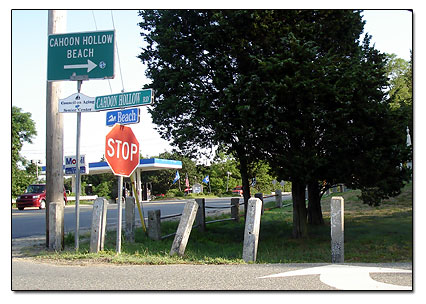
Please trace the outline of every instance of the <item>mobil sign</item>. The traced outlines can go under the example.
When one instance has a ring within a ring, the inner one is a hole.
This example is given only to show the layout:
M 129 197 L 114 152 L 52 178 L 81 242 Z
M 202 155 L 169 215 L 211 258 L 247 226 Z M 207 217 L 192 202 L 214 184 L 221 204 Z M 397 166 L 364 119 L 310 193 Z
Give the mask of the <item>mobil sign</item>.
M 106 136 L 105 149 L 105 157 L 114 174 L 120 176 L 129 177 L 139 164 L 139 143 L 134 134 L 131 128 L 123 125 L 116 124 Z
M 64 163 L 65 174 L 68 175 L 72 175 L 76 174 L 76 167 L 77 159 L 75 155 L 73 156 L 65 156 Z M 89 172 L 87 171 L 89 171 L 85 161 L 85 155 L 80 155 L 80 173 L 84 174 Z

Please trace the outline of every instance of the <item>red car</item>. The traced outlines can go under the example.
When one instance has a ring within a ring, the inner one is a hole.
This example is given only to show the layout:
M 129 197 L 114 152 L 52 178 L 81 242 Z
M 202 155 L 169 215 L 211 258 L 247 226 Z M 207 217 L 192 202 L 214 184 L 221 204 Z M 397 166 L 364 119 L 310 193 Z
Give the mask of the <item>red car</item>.
M 241 197 L 243 194 L 242 186 L 236 186 L 236 187 L 232 189 L 232 193 L 235 194 L 239 194 Z
M 28 186 L 24 194 L 17 197 L 16 202 L 18 210 L 22 210 L 26 207 L 39 207 L 39 209 L 44 209 L 46 206 L 46 184 L 33 184 Z M 67 205 L 67 198 L 66 193 L 64 188 L 64 204 Z

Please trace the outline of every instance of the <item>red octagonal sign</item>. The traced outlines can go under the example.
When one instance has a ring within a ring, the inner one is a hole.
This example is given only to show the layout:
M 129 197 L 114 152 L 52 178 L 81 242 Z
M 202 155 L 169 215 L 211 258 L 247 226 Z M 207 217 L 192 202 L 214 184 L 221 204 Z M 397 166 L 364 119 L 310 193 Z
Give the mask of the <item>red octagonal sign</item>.
M 129 177 L 133 172 L 139 163 L 139 143 L 130 127 L 116 124 L 106 136 L 105 153 L 106 159 L 114 174 L 120 176 Z

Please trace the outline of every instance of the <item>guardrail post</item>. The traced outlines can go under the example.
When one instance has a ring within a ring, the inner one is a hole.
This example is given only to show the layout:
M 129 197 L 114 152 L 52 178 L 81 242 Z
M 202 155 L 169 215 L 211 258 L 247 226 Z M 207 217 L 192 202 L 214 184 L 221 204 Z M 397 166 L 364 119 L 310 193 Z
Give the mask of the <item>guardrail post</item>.
M 99 196 L 95 201 L 93 205 L 92 218 L 91 228 L 90 247 L 90 252 L 95 253 L 99 251 L 104 249 L 104 244 L 106 224 L 107 204 L 107 200 Z
M 343 197 L 332 197 L 331 200 L 331 249 L 332 263 L 344 263 L 344 201 Z
M 259 198 L 261 201 L 261 215 L 265 214 L 264 213 L 264 204 L 263 193 L 256 193 L 255 196 L 255 198 Z
M 161 240 L 161 210 L 157 209 L 158 210 L 149 210 L 148 213 L 148 228 L 147 226 L 148 237 L 154 240 Z
M 231 217 L 235 219 L 235 221 L 239 222 L 239 198 L 231 198 Z
M 135 238 L 135 197 L 126 197 L 125 202 L 125 234 L 126 240 L 130 242 L 134 242 Z
M 198 208 L 198 205 L 195 200 L 189 200 L 185 205 L 178 228 L 171 248 L 170 255 L 171 256 L 178 254 L 179 256 L 183 256 L 185 251 L 186 247 L 192 228 Z
M 278 190 L 275 190 L 276 207 L 281 208 L 282 208 L 282 191 L 280 189 L 276 189 Z
M 206 230 L 205 215 L 205 198 L 201 198 L 199 199 L 195 199 L 199 207 L 198 208 L 196 216 L 195 223 L 198 227 L 199 231 L 203 232 Z
M 246 220 L 245 225 L 244 239 L 243 248 L 243 260 L 246 262 L 252 262 L 256 261 L 258 242 L 260 227 L 261 209 L 262 203 L 260 199 L 256 198 L 251 198 L 248 202 L 248 207 Z
M 49 208 L 49 250 L 62 251 L 64 244 L 64 202 L 51 202 Z

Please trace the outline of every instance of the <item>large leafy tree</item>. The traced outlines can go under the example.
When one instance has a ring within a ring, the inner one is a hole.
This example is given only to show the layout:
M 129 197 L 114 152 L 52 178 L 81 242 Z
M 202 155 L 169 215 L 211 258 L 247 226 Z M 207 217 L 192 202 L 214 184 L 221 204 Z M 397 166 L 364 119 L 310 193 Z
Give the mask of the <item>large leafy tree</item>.
M 226 146 L 239 162 L 245 201 L 247 203 L 250 193 L 248 177 L 248 165 L 258 160 L 252 143 L 255 139 L 254 121 L 261 119 L 249 106 L 254 100 L 249 100 L 247 95 L 251 64 L 250 37 L 254 31 L 251 12 L 230 10 L 222 11 L 209 10 L 205 11 L 187 10 L 167 10 L 163 11 L 140 11 L 142 34 L 146 43 L 139 58 L 147 65 L 146 75 L 153 81 L 149 86 L 155 90 L 156 100 L 151 111 L 153 122 L 159 126 L 158 130 L 163 137 L 170 140 L 186 154 L 217 145 Z
M 12 195 L 19 195 L 24 191 L 27 185 L 35 180 L 35 171 L 25 158 L 19 154 L 25 142 L 32 143 L 33 137 L 37 134 L 34 121 L 31 118 L 31 114 L 23 112 L 21 108 L 12 105 L 12 112 L 11 153 L 12 177 Z
M 249 196 L 249 167 L 262 157 L 268 160 L 277 178 L 292 181 L 293 209 L 293 237 L 304 237 L 307 232 L 306 220 L 308 212 L 305 202 L 305 187 L 308 183 L 313 189 L 318 187 L 318 180 L 328 183 L 343 182 L 366 186 L 380 175 L 372 173 L 369 178 L 363 177 L 364 169 L 382 157 L 392 157 L 387 163 L 394 176 L 398 175 L 395 164 L 403 159 L 398 128 L 388 128 L 384 139 L 379 138 L 380 132 L 387 128 L 390 116 L 383 91 L 388 82 L 384 74 L 384 55 L 369 46 L 369 35 L 361 44 L 359 38 L 364 28 L 359 11 L 339 10 L 282 10 L 174 11 L 141 11 L 142 35 L 146 43 L 140 58 L 148 67 L 146 74 L 153 81 L 149 86 L 155 89 L 157 98 L 151 113 L 160 133 L 185 152 L 218 145 L 226 146 L 239 161 L 245 199 Z M 309 208 L 313 216 L 320 215 L 319 200 L 311 199 Z
M 263 89 L 257 112 L 274 111 L 271 130 L 266 126 L 260 132 L 265 153 L 278 176 L 292 181 L 293 207 L 293 236 L 302 238 L 307 232 L 306 220 L 309 213 L 312 223 L 322 223 L 322 218 L 319 200 L 319 182 L 331 185 L 340 181 L 359 188 L 375 185 L 388 194 L 396 194 L 407 175 L 398 165 L 408 156 L 404 143 L 400 117 L 391 112 L 384 90 L 388 84 L 385 72 L 386 57 L 370 46 L 370 36 L 366 35 L 362 42 L 358 39 L 363 31 L 363 23 L 359 12 L 346 10 L 328 11 L 273 11 L 271 21 L 264 19 L 258 35 L 261 47 L 256 55 L 258 65 L 254 67 L 257 78 L 256 86 Z M 305 202 L 305 185 L 309 185 L 309 204 L 307 210 Z M 259 100 L 259 88 L 255 97 Z

